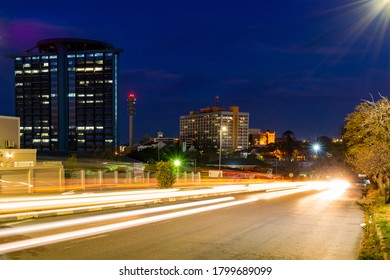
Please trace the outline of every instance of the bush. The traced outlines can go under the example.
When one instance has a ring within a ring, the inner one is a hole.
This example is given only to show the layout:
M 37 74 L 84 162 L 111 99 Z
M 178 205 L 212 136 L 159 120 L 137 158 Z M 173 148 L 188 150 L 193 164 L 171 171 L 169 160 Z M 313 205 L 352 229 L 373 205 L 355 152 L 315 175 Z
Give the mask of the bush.
M 157 170 L 156 177 L 158 185 L 159 188 L 163 188 L 163 189 L 172 187 L 176 180 L 173 167 L 171 163 L 169 162 L 165 162 L 161 161 L 157 163 Z

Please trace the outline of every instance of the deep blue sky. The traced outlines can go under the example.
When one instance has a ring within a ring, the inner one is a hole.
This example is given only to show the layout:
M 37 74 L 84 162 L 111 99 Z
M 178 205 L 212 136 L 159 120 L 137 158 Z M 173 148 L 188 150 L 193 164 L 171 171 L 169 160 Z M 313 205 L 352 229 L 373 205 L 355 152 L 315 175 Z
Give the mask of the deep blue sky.
M 125 96 L 132 91 L 137 95 L 135 123 L 135 142 L 146 135 L 155 136 L 160 129 L 167 136 L 177 136 L 179 132 L 179 118 L 193 110 L 214 105 L 216 96 L 220 96 L 220 105 L 227 108 L 232 105 L 238 105 L 241 111 L 250 113 L 250 127 L 276 131 L 278 138 L 285 130 L 292 130 L 299 139 L 322 136 L 339 137 L 344 118 L 364 99 L 371 99 L 370 94 L 377 98 L 379 93 L 388 97 L 390 92 L 389 49 L 390 36 L 388 29 L 389 8 L 380 11 L 375 8 L 385 0 L 360 1 L 342 0 L 216 1 L 98 1 L 80 1 L 68 0 L 64 2 L 19 0 L 2 2 L 0 9 L 0 115 L 14 115 L 13 64 L 11 59 L 5 58 L 6 54 L 22 52 L 40 40 L 57 37 L 73 37 L 104 41 L 123 49 L 120 67 L 120 98 L 121 143 L 128 143 L 128 122 Z

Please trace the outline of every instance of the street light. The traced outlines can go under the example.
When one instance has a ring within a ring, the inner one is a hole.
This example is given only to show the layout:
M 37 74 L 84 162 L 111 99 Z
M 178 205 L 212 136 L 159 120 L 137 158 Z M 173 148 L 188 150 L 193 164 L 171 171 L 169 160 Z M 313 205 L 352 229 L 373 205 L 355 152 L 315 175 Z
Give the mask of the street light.
M 220 141 L 219 145 L 220 143 L 219 152 L 219 170 L 218 177 L 222 177 L 221 172 L 221 163 L 222 147 L 222 136 L 223 132 L 227 130 L 227 127 L 225 126 L 221 126 L 220 133 Z
M 173 163 L 176 168 L 176 180 L 178 183 L 179 179 L 179 168 L 181 164 L 181 161 L 179 159 L 175 159 Z
M 315 152 L 315 158 L 317 159 L 318 152 L 320 149 L 320 145 L 316 143 L 316 144 L 313 145 L 313 149 Z
M 174 163 L 175 167 L 179 168 L 177 167 L 179 167 L 181 163 L 180 160 L 176 159 L 175 161 L 174 159 Z

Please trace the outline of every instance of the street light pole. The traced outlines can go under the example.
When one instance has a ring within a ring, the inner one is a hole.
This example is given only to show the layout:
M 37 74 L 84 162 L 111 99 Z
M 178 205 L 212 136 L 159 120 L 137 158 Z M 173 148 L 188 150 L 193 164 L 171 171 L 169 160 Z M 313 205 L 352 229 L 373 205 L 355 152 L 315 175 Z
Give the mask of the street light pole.
M 220 143 L 219 152 L 219 170 L 218 177 L 222 177 L 221 172 L 221 164 L 222 148 L 222 137 L 223 131 L 226 131 L 226 127 L 225 126 L 221 126 L 220 131 L 220 141 L 219 145 Z
M 315 157 L 317 161 L 318 156 L 318 152 L 320 149 L 320 145 L 319 144 L 315 144 L 314 143 L 313 148 L 315 152 Z

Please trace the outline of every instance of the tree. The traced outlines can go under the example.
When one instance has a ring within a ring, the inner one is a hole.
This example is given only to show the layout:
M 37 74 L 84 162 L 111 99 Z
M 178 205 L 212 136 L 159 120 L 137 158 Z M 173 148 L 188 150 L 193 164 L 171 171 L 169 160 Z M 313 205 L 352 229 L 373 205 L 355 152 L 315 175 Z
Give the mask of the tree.
M 385 203 L 390 203 L 390 112 L 390 103 L 387 97 L 380 96 L 380 100 L 376 101 L 364 101 L 356 107 L 355 111 L 347 116 L 344 128 L 343 139 L 346 145 L 346 161 L 352 165 L 356 172 L 365 174 L 370 177 L 378 186 L 385 199 Z
M 282 136 L 283 140 L 282 149 L 288 161 L 292 161 L 294 158 L 294 152 L 296 140 L 294 133 L 292 131 L 288 130 L 289 131 L 285 131 Z
M 157 162 L 157 169 L 156 178 L 158 183 L 158 187 L 161 188 L 171 188 L 175 182 L 176 180 L 174 172 L 174 169 L 171 162 L 167 162 L 159 161 L 161 162 Z

